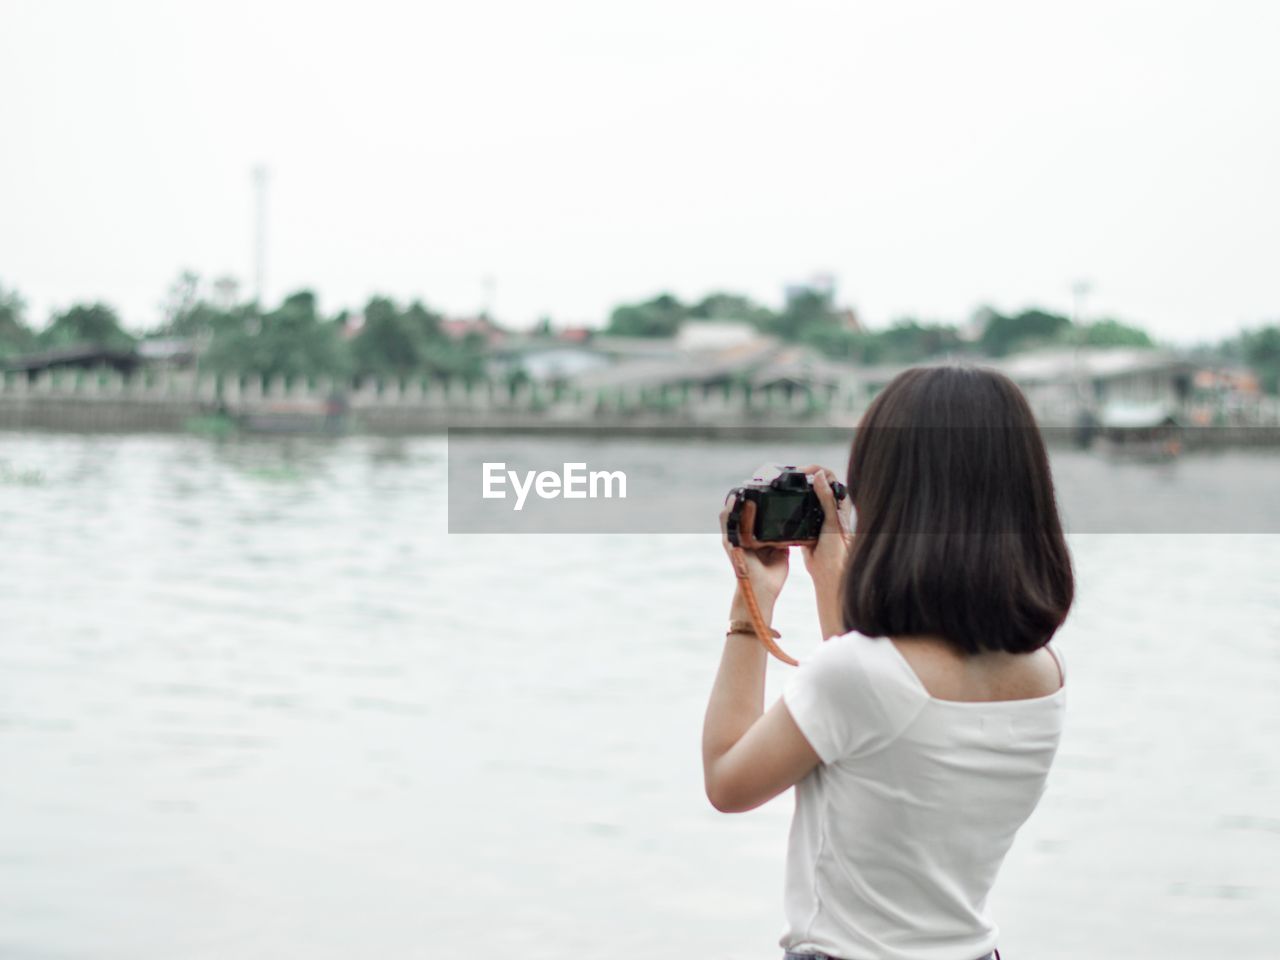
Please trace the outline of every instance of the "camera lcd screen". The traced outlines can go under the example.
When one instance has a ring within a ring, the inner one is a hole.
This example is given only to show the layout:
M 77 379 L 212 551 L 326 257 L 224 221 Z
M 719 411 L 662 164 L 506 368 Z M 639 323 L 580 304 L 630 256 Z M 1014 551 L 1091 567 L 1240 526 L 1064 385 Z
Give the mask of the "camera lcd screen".
M 805 533 L 806 503 L 811 495 L 808 491 L 771 491 L 757 502 L 757 517 L 755 527 L 755 538 L 760 541 L 784 541 L 804 538 Z

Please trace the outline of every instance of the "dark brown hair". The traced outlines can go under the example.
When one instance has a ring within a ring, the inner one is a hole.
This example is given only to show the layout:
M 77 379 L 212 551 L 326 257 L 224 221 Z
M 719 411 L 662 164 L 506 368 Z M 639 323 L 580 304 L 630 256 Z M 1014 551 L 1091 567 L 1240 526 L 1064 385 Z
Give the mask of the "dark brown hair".
M 1047 454 L 1032 412 L 1016 384 L 993 370 L 966 365 L 910 368 L 888 384 L 867 409 L 853 440 L 847 482 L 856 516 L 855 531 L 844 582 L 843 612 L 846 628 L 873 636 L 937 634 L 968 654 L 990 649 L 1026 653 L 1046 644 L 1065 619 L 1073 599 L 1075 579 L 1058 512 Z

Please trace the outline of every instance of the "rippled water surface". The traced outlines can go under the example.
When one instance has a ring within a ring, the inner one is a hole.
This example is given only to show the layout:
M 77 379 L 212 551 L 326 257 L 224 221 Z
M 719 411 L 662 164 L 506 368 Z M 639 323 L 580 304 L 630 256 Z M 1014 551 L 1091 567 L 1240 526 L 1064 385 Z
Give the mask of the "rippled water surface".
M 528 957 L 776 957 L 789 794 L 743 817 L 715 814 L 701 793 L 699 726 L 717 660 L 732 579 L 714 535 L 462 536 L 445 533 L 445 440 L 227 441 L 179 437 L 95 437 L 0 434 L 0 956 L 7 958 L 414 958 L 478 948 Z M 1280 940 L 1280 534 L 1073 534 L 1080 599 L 1060 638 L 1070 678 L 1068 729 L 1047 796 L 1011 852 L 992 903 L 1007 957 L 1275 958 Z M 1069 513 L 1119 518 L 1161 501 L 1201 513 L 1208 497 L 1255 496 L 1279 476 L 1275 454 L 1187 460 L 1157 489 L 1143 466 L 1115 467 L 1105 496 L 1062 494 Z M 803 654 L 818 642 L 811 593 L 798 563 L 778 615 L 788 648 Z M 1082 453 L 1057 455 L 1060 478 L 1094 471 Z M 743 448 L 743 474 L 776 452 Z M 788 668 L 770 666 L 771 698 Z M 826 446 L 816 455 L 840 463 L 842 450 Z M 711 517 L 723 491 L 705 489 Z

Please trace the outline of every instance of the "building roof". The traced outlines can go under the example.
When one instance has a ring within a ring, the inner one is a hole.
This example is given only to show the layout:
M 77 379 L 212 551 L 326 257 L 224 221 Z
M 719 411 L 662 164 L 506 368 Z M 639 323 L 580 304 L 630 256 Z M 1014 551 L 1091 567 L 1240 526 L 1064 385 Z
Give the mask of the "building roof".
M 63 366 L 88 366 L 101 365 L 122 368 L 133 368 L 139 361 L 138 353 L 131 347 L 116 348 L 90 344 L 82 344 L 46 350 L 10 358 L 3 362 L 3 368 L 14 371 L 34 371 Z
M 1064 381 L 1080 378 L 1103 380 L 1135 373 L 1158 370 L 1190 370 L 1193 365 L 1175 353 L 1157 348 L 1123 347 L 1054 347 L 1014 355 L 985 362 L 1021 383 Z
M 684 351 L 715 350 L 752 342 L 760 336 L 753 324 L 741 321 L 708 321 L 686 320 L 679 328 L 675 338 L 677 347 Z
M 590 343 L 592 348 L 619 359 L 656 358 L 674 358 L 681 354 L 674 337 L 634 337 L 598 334 L 591 338 Z
M 180 360 L 191 359 L 195 354 L 195 346 L 191 340 L 183 338 L 152 338 L 139 341 L 137 345 L 137 352 L 139 357 L 146 361 Z
M 714 382 L 747 374 L 762 364 L 780 348 L 774 338 L 758 337 L 753 341 L 714 351 L 674 352 L 664 356 L 652 355 L 618 363 L 606 368 L 585 373 L 575 381 L 584 389 L 602 389 Z M 596 338 L 595 347 L 601 338 Z
M 462 339 L 471 334 L 480 334 L 490 346 L 500 343 L 506 335 L 504 331 L 485 315 L 473 317 L 447 318 L 441 321 L 440 328 L 443 333 L 453 339 Z

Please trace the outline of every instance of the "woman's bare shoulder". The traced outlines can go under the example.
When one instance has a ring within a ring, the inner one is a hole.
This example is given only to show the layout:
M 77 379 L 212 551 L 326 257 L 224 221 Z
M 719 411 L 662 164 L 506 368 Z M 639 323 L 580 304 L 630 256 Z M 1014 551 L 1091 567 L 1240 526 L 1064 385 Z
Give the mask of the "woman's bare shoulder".
M 896 637 L 892 642 L 915 673 L 928 694 L 935 699 L 968 702 L 1032 699 L 1051 695 L 1064 685 L 1057 658 L 1046 646 L 1025 655 L 992 651 L 969 656 L 938 637 Z

